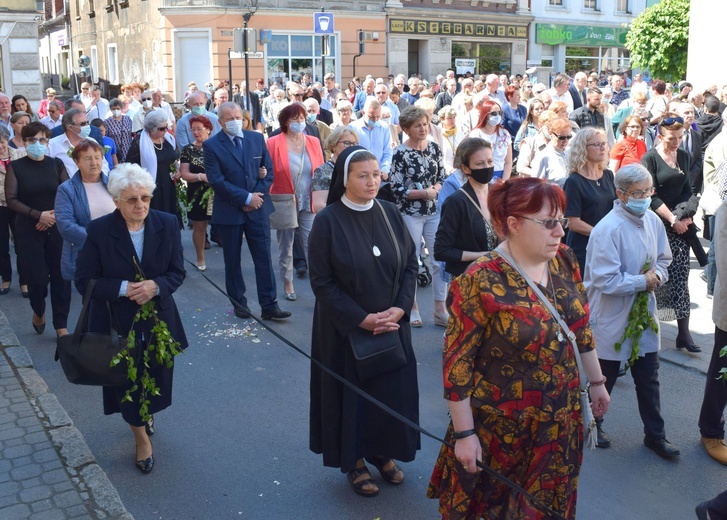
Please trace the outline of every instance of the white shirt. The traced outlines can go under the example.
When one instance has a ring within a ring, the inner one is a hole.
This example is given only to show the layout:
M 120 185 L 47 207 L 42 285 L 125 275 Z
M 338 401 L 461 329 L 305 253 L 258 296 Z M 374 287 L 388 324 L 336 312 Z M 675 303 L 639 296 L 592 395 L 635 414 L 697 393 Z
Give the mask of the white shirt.
M 154 109 L 158 110 L 160 109 L 164 111 L 167 116 L 167 122 L 170 127 L 175 125 L 176 120 L 171 107 L 170 104 L 165 101 L 162 101 L 159 107 L 154 107 Z
M 87 118 L 89 122 L 96 118 L 105 119 L 109 112 L 109 103 L 106 99 L 100 98 L 99 99 L 95 106 L 90 103 L 86 105 L 86 112 Z
M 50 115 L 44 117 L 39 121 L 46 126 L 51 130 L 57 126 L 60 126 L 62 123 L 62 118 L 60 115 L 57 120 L 58 121 L 53 121 Z
M 68 151 L 72 146 L 66 134 L 64 133 L 51 139 L 48 145 L 48 157 L 57 158 L 63 162 L 69 177 L 73 177 L 77 171 L 78 168 L 73 159 L 68 155 Z M 102 163 L 102 171 L 108 175 L 109 172 L 107 161 L 103 160 Z
M 568 113 L 572 112 L 574 109 L 572 96 L 568 90 L 561 96 L 559 96 L 554 88 L 552 88 L 546 91 L 551 97 L 553 102 L 557 101 L 561 101 L 566 103 Z

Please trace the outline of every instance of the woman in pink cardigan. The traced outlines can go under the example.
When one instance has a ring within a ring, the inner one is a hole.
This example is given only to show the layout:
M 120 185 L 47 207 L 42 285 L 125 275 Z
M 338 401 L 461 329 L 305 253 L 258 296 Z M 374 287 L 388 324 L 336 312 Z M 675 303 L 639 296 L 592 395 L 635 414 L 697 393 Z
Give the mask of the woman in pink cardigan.
M 278 117 L 281 133 L 268 139 L 267 146 L 273 163 L 274 180 L 270 190 L 271 197 L 275 203 L 274 195 L 294 194 L 298 225 L 294 227 L 277 230 L 280 274 L 284 284 L 285 298 L 291 302 L 297 299 L 293 284 L 293 244 L 296 233 L 302 238 L 307 260 L 308 250 L 308 237 L 315 216 L 313 211 L 310 186 L 314 171 L 325 162 L 320 142 L 317 138 L 305 134 L 307 110 L 301 102 L 294 102 L 282 109 Z M 275 220 L 274 213 L 270 221 Z

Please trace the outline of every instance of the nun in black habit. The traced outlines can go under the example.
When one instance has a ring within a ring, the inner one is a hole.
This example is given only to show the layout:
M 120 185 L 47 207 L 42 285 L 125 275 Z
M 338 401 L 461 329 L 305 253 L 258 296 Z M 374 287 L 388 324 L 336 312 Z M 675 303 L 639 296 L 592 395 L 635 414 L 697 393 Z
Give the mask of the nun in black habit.
M 416 362 L 411 340 L 410 313 L 414 298 L 418 267 L 414 245 L 396 205 L 383 201 L 375 201 L 381 179 L 376 157 L 359 145 L 343 150 L 336 161 L 326 207 L 316 217 L 309 237 L 309 261 L 311 285 L 316 298 L 312 335 L 312 357 L 387 405 L 418 424 L 418 390 Z M 373 464 L 386 482 L 396 485 L 403 483 L 404 473 L 393 460 L 411 462 L 420 446 L 419 433 L 406 426 L 311 364 L 310 450 L 323 456 L 324 466 L 340 468 L 347 476 L 355 492 L 363 496 L 375 496 L 379 490 L 365 463 Z M 406 355 L 406 364 L 401 368 L 360 381 L 348 335 L 358 327 L 377 333 L 397 330 Z M 384 215 L 388 218 L 400 251 L 398 255 Z M 398 264 L 400 274 L 398 288 L 394 290 Z

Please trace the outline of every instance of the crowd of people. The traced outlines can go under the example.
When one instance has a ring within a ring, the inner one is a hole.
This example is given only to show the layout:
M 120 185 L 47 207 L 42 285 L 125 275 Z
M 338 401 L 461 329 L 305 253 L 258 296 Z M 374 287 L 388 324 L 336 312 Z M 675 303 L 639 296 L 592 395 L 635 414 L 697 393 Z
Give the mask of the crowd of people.
M 616 378 L 631 370 L 648 447 L 664 458 L 678 457 L 679 449 L 667 440 L 659 400 L 659 321 L 677 321 L 676 349 L 699 353 L 690 331 L 690 251 L 704 265 L 707 296 L 720 295 L 722 202 L 727 196 L 727 135 L 722 130 L 727 89 L 643 80 L 640 74 L 558 73 L 549 86 L 523 75 L 456 76 L 451 68 L 430 84 L 416 76 L 364 77 L 340 83 L 332 72 L 316 83 L 308 77 L 282 85 L 256 80 L 254 92 L 245 83 L 189 84 L 181 111 L 172 109 L 161 90 L 137 83 L 123 84 L 119 97 L 106 101 L 98 86 L 83 82 L 79 96 L 61 102 L 51 87 L 35 113 L 24 96 L 0 97 L 0 297 L 12 289 L 10 242 L 14 239 L 19 290 L 31 302 L 33 330 L 43 334 L 48 290 L 56 335 L 66 335 L 73 282 L 82 294 L 92 278 L 98 281 L 92 295 L 98 304 L 111 301 L 125 332 L 131 327 L 131 310 L 152 299 L 169 299 L 168 317 L 183 348 L 187 342 L 171 296 L 183 281 L 180 232 L 189 220 L 197 270 L 206 271 L 205 252 L 214 242 L 223 248 L 226 289 L 237 317 L 251 317 L 241 263 L 243 236 L 251 252 L 262 320 L 286 320 L 292 312 L 280 308 L 271 248 L 271 229 L 276 230 L 279 277 L 288 306 L 299 299 L 293 283 L 309 274 L 314 296 L 312 357 L 414 422 L 418 421 L 417 372 L 411 327 L 444 326 L 443 379 L 451 419 L 446 438 L 431 479 L 427 496 L 439 499 L 442 518 L 543 518 L 545 514 L 530 498 L 481 476 L 478 462 L 501 472 L 564 517 L 573 519 L 584 432 L 577 381 L 588 379 L 598 447 L 607 449 L 611 442 L 602 425 Z M 419 436 L 313 365 L 311 369 L 310 448 L 323 456 L 323 465 L 340 468 L 357 494 L 372 497 L 380 491 L 365 463 L 373 465 L 388 484 L 402 484 L 405 474 L 396 461 L 411 462 L 420 446 Z M 137 467 L 151 472 L 153 419 L 143 424 L 117 389 L 104 391 L 105 413 L 121 412 L 135 434 Z M 725 390 L 706 392 L 700 423 L 704 445 L 711 457 L 727 465 L 722 415 L 727 399 L 714 399 Z M 400 356 L 373 375 L 362 372 L 358 349 L 388 341 Z M 113 254 L 109 233 L 148 271 L 160 273 L 150 284 L 135 280 L 132 263 L 100 261 Z M 641 295 L 653 324 L 638 338 L 625 338 L 632 307 Z M 434 315 L 421 316 L 416 295 L 422 268 L 431 275 Z M 695 219 L 701 207 L 703 238 L 711 239 L 708 256 L 702 249 Z M 723 311 L 715 305 L 716 338 L 724 342 Z M 715 353 L 708 370 L 715 376 L 727 364 Z M 171 373 L 159 372 L 167 393 L 171 394 Z M 154 401 L 153 412 L 170 405 L 163 399 Z

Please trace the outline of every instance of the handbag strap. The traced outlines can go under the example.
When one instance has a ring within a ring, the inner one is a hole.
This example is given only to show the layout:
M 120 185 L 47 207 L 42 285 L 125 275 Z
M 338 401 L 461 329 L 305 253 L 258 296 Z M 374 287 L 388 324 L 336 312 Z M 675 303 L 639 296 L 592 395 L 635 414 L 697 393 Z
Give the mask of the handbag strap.
M 399 287 L 399 282 L 401 275 L 401 266 L 402 260 L 400 247 L 387 214 L 386 213 L 383 207 L 377 199 L 374 199 L 375 204 L 377 205 L 383 216 L 387 226 L 388 231 L 396 252 L 397 258 L 395 282 L 393 286 L 392 303 L 392 307 L 395 302 Z
M 469 200 L 482 216 L 486 223 L 488 223 L 488 221 L 485 213 L 481 206 L 477 203 L 475 201 L 470 195 L 464 188 L 464 186 L 460 187 L 460 189 L 462 192 Z
M 575 334 L 573 333 L 552 304 L 537 286 L 512 257 L 501 245 L 495 249 L 510 265 L 518 271 L 551 314 L 563 331 L 570 342 L 572 347 L 580 375 L 581 387 L 582 390 L 586 390 L 588 378 L 583 368 L 581 358 L 577 346 Z

